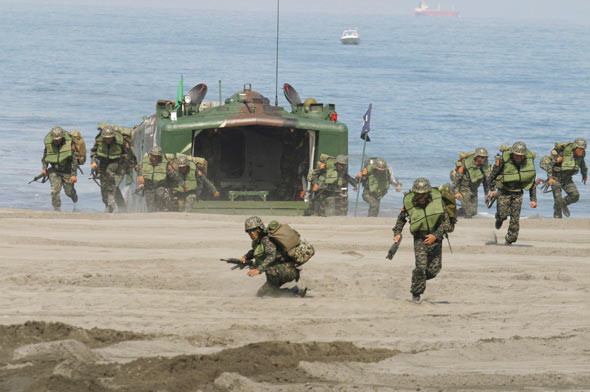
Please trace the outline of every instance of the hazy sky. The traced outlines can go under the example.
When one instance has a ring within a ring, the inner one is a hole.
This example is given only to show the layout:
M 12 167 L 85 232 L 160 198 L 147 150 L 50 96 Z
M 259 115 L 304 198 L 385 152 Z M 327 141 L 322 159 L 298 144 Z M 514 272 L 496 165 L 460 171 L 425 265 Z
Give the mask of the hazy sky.
M 465 17 L 536 18 L 541 18 L 582 21 L 590 23 L 590 0 L 440 0 L 441 8 L 448 9 L 453 6 Z M 23 1 L 29 3 L 61 3 L 98 4 L 114 6 L 150 7 L 219 9 L 241 11 L 246 10 L 257 11 L 276 10 L 276 0 L 121 0 L 0 0 L 0 5 L 14 4 Z M 349 13 L 411 15 L 419 0 L 281 0 L 281 8 L 282 12 Z M 439 1 L 435 0 L 429 0 L 425 2 L 432 8 L 436 8 Z

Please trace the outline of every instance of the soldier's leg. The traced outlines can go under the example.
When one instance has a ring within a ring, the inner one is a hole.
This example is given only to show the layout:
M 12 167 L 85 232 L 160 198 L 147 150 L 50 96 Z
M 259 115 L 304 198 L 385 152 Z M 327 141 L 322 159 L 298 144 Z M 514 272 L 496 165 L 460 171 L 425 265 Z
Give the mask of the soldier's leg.
M 156 198 L 155 193 L 153 189 L 145 189 L 144 196 L 145 194 L 146 204 L 147 210 L 149 213 L 158 211 L 157 210 L 156 205 Z
M 503 221 L 506 220 L 510 213 L 510 195 L 507 195 L 500 193 L 497 199 L 497 211 L 495 216 L 496 222 L 496 229 L 500 229 Z
M 71 176 L 69 175 L 64 175 L 63 180 L 63 184 L 64 190 L 66 195 L 71 198 L 74 203 L 78 202 L 78 198 L 77 193 L 74 186 L 70 181 Z
M 193 208 L 193 206 L 196 200 L 196 195 L 192 194 L 189 194 L 184 200 L 183 211 L 186 212 L 191 212 Z
M 126 202 L 119 187 L 120 186 L 117 186 L 114 191 L 114 198 L 117 206 L 119 210 L 119 212 L 126 212 Z
M 159 187 L 154 190 L 155 196 L 156 210 L 159 211 L 169 211 L 170 209 L 171 202 L 171 198 L 166 188 L 162 186 L 160 187 Z
M 565 191 L 567 195 L 564 199 L 564 200 L 568 206 L 569 205 L 575 203 L 579 200 L 579 192 L 574 182 L 572 177 L 569 177 L 565 182 L 564 180 L 563 188 Z
M 265 271 L 267 282 L 257 291 L 257 296 L 263 296 L 267 295 L 272 296 L 288 296 L 290 297 L 298 295 L 299 289 L 294 290 L 285 288 L 281 289 L 281 285 L 299 279 L 299 271 L 290 263 L 284 263 L 272 267 Z
M 476 216 L 478 212 L 478 194 L 477 190 L 474 192 L 472 191 L 469 198 L 470 202 L 470 208 L 469 215 L 472 216 Z
M 369 204 L 369 209 L 368 216 L 371 217 L 377 217 L 379 213 L 380 204 L 380 200 L 375 197 L 375 196 L 371 194 L 367 188 L 365 188 L 362 195 L 363 200 Z
M 564 200 L 563 202 L 562 193 L 562 186 L 560 182 L 556 180 L 551 186 L 552 192 L 554 199 L 554 212 L 553 216 L 558 219 L 563 217 L 562 216 L 562 207 Z
M 323 207 L 324 207 L 323 215 L 321 216 L 335 216 L 336 214 L 336 208 L 337 198 L 334 196 L 329 196 L 324 199 Z
M 432 279 L 437 276 L 440 271 L 442 267 L 442 241 L 436 241 L 434 244 L 427 246 L 428 252 L 428 256 L 426 272 L 426 279 L 428 280 Z
M 428 255 L 427 246 L 423 242 L 424 240 L 420 238 L 414 238 L 415 267 L 412 273 L 411 294 L 420 296 L 425 290 L 426 284 L 426 274 Z
M 522 204 L 523 198 L 523 193 L 519 194 L 511 195 L 511 202 L 509 207 L 510 219 L 508 230 L 505 239 L 508 244 L 511 244 L 517 241 L 518 236 L 519 232 L 519 222 Z
M 52 205 L 55 211 L 61 211 L 61 203 L 60 194 L 62 187 L 62 177 L 55 173 L 55 171 L 51 170 L 49 172 L 49 179 L 51 186 L 51 193 Z

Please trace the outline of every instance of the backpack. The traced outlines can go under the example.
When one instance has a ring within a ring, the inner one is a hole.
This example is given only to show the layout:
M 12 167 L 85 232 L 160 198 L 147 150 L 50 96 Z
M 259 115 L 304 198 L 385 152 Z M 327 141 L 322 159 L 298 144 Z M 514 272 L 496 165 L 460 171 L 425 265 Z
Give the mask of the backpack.
M 299 266 L 307 262 L 315 253 L 313 246 L 305 241 L 302 241 L 299 233 L 287 224 L 281 224 L 274 220 L 269 222 L 267 230 L 269 237 L 275 241 L 287 254 Z
M 174 154 L 166 153 L 165 155 L 167 160 L 173 163 L 173 167 L 176 169 L 178 168 L 176 160 L 180 155 L 184 155 L 192 162 L 196 165 L 198 170 L 200 170 L 207 177 L 207 171 L 208 163 L 206 159 L 199 157 L 195 157 L 179 153 Z
M 446 211 L 452 224 L 451 225 L 451 229 L 448 231 L 451 232 L 454 230 L 454 223 L 452 223 L 456 221 L 457 214 L 456 209 L 457 211 L 457 203 L 454 195 L 451 189 L 450 184 L 447 183 L 436 188 L 441 192 L 443 204 Z
M 86 158 L 87 152 L 86 145 L 80 131 L 76 130 L 70 132 L 71 137 L 76 149 L 76 157 L 78 165 L 82 165 L 86 162 L 87 156 Z
M 469 152 L 469 153 L 461 151 L 459 154 L 459 160 L 455 162 L 455 168 L 452 169 L 450 173 L 450 177 L 452 181 L 454 181 L 457 175 L 457 171 L 462 165 L 463 167 L 466 158 L 471 156 L 475 153 L 473 152 Z

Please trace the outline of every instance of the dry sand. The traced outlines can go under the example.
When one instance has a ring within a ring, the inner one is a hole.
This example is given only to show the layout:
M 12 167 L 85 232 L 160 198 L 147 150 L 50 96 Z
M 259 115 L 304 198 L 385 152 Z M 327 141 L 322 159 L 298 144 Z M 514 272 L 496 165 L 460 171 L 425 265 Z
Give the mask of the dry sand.
M 410 302 L 409 284 L 413 262 L 412 242 L 408 232 L 393 262 L 384 258 L 392 239 L 393 219 L 284 217 L 280 220 L 291 224 L 316 247 L 316 256 L 305 266 L 300 284 L 309 287 L 307 298 L 255 298 L 264 277 L 247 278 L 246 271 L 232 270 L 219 257 L 240 257 L 250 246 L 243 228 L 244 217 L 188 214 L 138 214 L 116 215 L 0 210 L 0 391 L 144 391 L 225 391 L 472 390 L 590 390 L 590 219 L 521 219 L 521 235 L 516 247 L 485 245 L 494 235 L 492 219 L 461 220 L 451 238 L 454 254 L 444 244 L 442 272 L 429 283 L 421 304 Z M 502 240 L 507 224 L 497 235 Z

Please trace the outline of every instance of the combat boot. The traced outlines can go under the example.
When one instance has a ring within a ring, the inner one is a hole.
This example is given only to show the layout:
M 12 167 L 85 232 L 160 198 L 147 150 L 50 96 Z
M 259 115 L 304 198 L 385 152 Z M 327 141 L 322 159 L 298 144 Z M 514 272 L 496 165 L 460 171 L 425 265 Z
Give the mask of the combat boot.
M 566 217 L 570 217 L 570 213 L 569 209 L 565 200 L 563 200 L 561 206 L 562 211 L 563 213 Z
M 495 222 L 495 228 L 499 230 L 502 226 L 503 222 L 502 220 L 496 219 Z
M 73 203 L 77 203 L 78 199 L 78 196 L 76 192 L 71 199 L 72 199 Z
M 61 212 L 61 208 L 59 207 L 54 207 L 54 211 L 59 212 Z
M 416 303 L 420 302 L 420 295 L 418 294 L 413 294 L 412 297 L 413 302 L 417 302 Z

